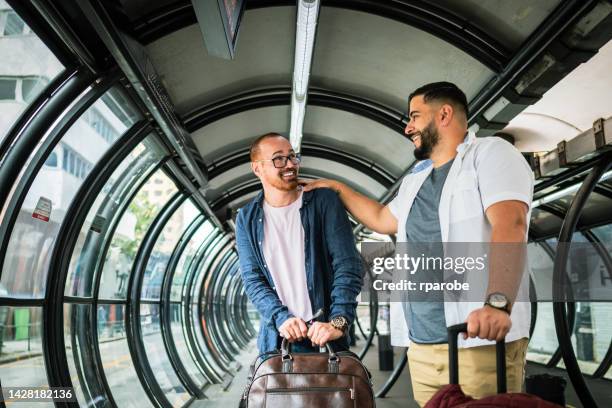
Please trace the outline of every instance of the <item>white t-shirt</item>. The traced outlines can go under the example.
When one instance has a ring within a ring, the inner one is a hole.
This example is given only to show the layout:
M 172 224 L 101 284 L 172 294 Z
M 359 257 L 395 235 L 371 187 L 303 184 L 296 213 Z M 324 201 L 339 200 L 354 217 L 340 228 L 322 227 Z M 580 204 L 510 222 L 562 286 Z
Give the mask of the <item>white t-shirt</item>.
M 313 314 L 308 291 L 305 266 L 305 260 L 304 231 L 300 215 L 300 209 L 302 205 L 302 192 L 298 199 L 289 205 L 282 207 L 272 207 L 264 201 L 263 207 L 264 213 L 264 229 L 263 252 L 267 266 L 275 286 L 275 290 L 281 301 L 293 315 L 306 321 L 311 319 Z

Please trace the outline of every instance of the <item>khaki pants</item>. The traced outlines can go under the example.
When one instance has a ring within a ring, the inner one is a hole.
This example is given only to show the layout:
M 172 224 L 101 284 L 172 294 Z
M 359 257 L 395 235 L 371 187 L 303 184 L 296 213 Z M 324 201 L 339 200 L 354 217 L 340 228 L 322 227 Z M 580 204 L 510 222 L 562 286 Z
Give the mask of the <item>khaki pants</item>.
M 424 406 L 429 399 L 443 386 L 449 383 L 448 350 L 448 344 L 435 344 L 431 345 L 411 343 L 407 353 L 414 397 L 420 406 Z M 497 394 L 495 345 L 459 349 L 459 382 L 465 394 L 477 398 Z M 506 344 L 506 356 L 507 386 L 508 392 L 521 392 L 524 379 L 524 372 L 528 339 L 524 338 Z

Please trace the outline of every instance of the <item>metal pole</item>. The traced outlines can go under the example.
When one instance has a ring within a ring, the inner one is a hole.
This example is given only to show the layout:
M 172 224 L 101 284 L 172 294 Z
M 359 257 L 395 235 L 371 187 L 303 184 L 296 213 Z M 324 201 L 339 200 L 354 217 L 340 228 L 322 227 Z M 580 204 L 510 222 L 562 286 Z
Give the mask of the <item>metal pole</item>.
M 581 214 L 590 194 L 593 190 L 601 177 L 612 165 L 612 153 L 607 152 L 593 168 L 582 184 L 572 201 L 561 228 L 558 239 L 559 245 L 556 253 L 553 276 L 553 298 L 563 299 L 565 295 L 564 279 L 567 269 L 567 261 L 569 257 L 569 245 Z M 571 336 L 570 329 L 564 316 L 565 302 L 559 301 L 553 303 L 553 309 L 556 329 L 563 358 L 568 375 L 581 402 L 584 406 L 597 408 L 598 406 L 585 381 L 579 366 L 570 340 Z

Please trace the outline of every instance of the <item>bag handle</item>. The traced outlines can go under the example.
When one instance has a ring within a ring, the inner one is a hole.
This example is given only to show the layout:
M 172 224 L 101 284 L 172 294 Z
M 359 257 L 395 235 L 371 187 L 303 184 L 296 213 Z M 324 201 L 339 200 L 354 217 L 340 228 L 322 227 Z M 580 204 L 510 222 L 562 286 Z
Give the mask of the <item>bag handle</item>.
M 290 353 L 291 344 L 283 337 L 281 344 L 281 350 L 282 370 L 284 373 L 288 373 L 292 372 L 293 366 L 293 359 Z M 328 361 L 328 371 L 331 373 L 339 373 L 339 358 L 332 348 L 330 343 L 326 342 L 325 348 L 329 354 Z M 316 320 L 324 315 L 324 309 L 321 308 L 315 313 L 310 321 L 306 323 L 307 327 L 310 327 Z
M 458 334 L 467 332 L 467 323 L 462 323 L 448 327 L 449 353 L 449 380 L 450 384 L 459 384 L 458 371 Z M 505 338 L 496 342 L 496 359 L 497 381 L 497 390 L 498 394 L 506 393 L 507 389 L 506 376 L 505 343 Z

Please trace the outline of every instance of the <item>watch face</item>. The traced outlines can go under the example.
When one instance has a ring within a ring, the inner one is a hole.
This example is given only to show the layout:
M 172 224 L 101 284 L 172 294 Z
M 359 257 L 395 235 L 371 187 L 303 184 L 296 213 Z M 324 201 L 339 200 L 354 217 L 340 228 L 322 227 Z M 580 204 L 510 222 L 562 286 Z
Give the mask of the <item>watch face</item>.
M 503 308 L 507 306 L 508 302 L 506 297 L 502 294 L 498 293 L 495 293 L 490 295 L 489 299 L 489 303 L 494 307 L 499 308 Z
M 333 318 L 332 321 L 332 326 L 336 327 L 337 328 L 342 328 L 346 325 L 346 321 L 344 317 L 340 316 Z

